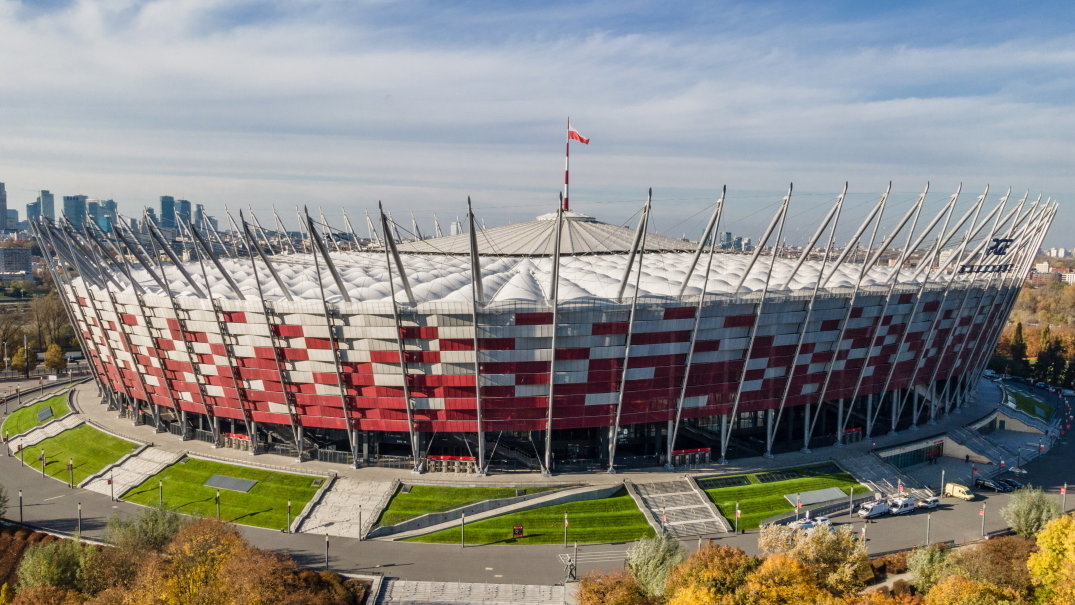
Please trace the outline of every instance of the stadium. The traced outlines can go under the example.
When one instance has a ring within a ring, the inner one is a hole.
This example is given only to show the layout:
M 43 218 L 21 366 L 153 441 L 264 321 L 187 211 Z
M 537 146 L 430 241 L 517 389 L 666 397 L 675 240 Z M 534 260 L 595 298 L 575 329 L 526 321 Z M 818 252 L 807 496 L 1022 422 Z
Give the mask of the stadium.
M 121 413 L 187 439 L 350 464 L 470 472 L 529 469 L 543 473 L 697 463 L 838 445 L 916 426 L 959 408 L 972 394 L 1056 209 L 1054 203 L 980 196 L 956 212 L 958 192 L 927 213 L 925 192 L 898 209 L 886 191 L 855 218 L 845 205 L 846 190 L 823 209 L 810 239 L 792 247 L 784 241 L 792 193 L 782 199 L 752 251 L 728 250 L 718 237 L 724 226 L 725 194 L 720 196 L 693 242 L 649 233 L 650 201 L 639 212 L 637 226 L 615 226 L 563 207 L 526 222 L 485 229 L 468 209 L 468 225 L 457 235 L 405 241 L 384 213 L 365 239 L 306 217 L 301 238 L 268 231 L 242 218 L 223 234 L 209 224 L 185 226 L 168 238 L 149 222 L 137 232 L 118 221 L 112 234 L 43 221 L 34 226 L 104 398 Z

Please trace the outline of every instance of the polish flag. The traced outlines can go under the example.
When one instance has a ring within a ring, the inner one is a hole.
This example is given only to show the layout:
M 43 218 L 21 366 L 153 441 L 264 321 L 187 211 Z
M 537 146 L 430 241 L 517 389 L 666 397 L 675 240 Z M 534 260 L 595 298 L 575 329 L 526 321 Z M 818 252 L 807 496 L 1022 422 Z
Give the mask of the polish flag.
M 580 142 L 584 144 L 588 144 L 590 140 L 589 138 L 585 138 L 575 129 L 570 125 L 568 130 L 567 135 L 568 140 L 575 140 Z

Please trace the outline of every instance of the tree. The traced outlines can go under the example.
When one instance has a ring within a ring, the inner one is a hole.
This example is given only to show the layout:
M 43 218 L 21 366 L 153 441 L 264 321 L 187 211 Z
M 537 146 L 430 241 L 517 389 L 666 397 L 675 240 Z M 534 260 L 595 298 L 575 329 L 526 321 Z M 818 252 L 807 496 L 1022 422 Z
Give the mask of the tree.
M 1054 498 L 1046 494 L 1039 488 L 1028 486 L 1015 491 L 1012 495 L 1007 506 L 1001 510 L 1001 515 L 1009 525 L 1017 534 L 1025 536 L 1033 536 L 1043 529 L 1047 523 L 1060 516 L 1060 507 Z
M 1070 515 L 1063 515 L 1047 524 L 1036 536 L 1038 551 L 1031 554 L 1028 559 L 1027 565 L 1032 581 L 1038 589 L 1037 594 L 1039 603 L 1075 603 L 1075 519 Z
M 576 599 L 577 605 L 646 605 L 652 602 L 643 588 L 632 575 L 624 571 L 608 573 L 591 573 L 583 577 L 579 584 Z
M 767 557 L 757 569 L 747 576 L 745 583 L 737 591 L 737 602 L 753 605 L 787 605 L 814 604 L 822 599 L 824 592 L 816 583 L 814 574 L 807 566 L 797 559 L 781 554 L 775 554 Z
M 924 598 L 924 605 L 1001 605 L 1006 604 L 1013 605 L 1020 601 L 1018 597 L 987 582 L 981 582 L 968 579 L 960 575 L 952 575 L 941 580 L 931 588 Z
M 44 367 L 55 372 L 61 372 L 67 368 L 67 362 L 63 349 L 57 344 L 54 343 L 49 345 L 46 351 L 44 359 Z
M 683 561 L 687 555 L 685 549 L 675 537 L 667 532 L 652 538 L 643 538 L 636 543 L 627 551 L 626 564 L 627 569 L 648 594 L 657 597 L 663 595 L 667 578 L 671 569 Z
M 763 529 L 759 538 L 759 548 L 766 554 L 783 553 L 802 562 L 814 574 L 817 584 L 835 595 L 851 594 L 863 588 L 862 573 L 869 564 L 865 546 L 848 525 L 835 528 L 821 527 L 805 530 L 779 525 L 770 525 Z
M 10 365 L 12 369 L 18 372 L 23 372 L 28 378 L 31 367 L 28 358 L 27 350 L 23 347 L 19 347 L 16 351 L 15 355 L 11 358 Z
M 128 549 L 161 552 L 174 539 L 185 526 L 189 524 L 189 520 L 176 512 L 163 507 L 144 508 L 133 520 L 127 520 L 115 514 L 109 519 L 107 527 L 107 537 L 110 542 L 121 548 Z
M 683 599 L 689 599 L 698 594 L 731 595 L 744 583 L 747 576 L 758 567 L 760 561 L 737 548 L 710 544 L 691 555 L 683 562 L 673 568 L 668 578 L 665 593 L 674 599 L 683 591 Z
M 81 590 L 83 580 L 86 576 L 87 566 L 97 547 L 74 540 L 57 540 L 46 544 L 33 544 L 25 551 L 17 571 L 20 592 L 25 589 L 43 585 L 66 590 L 77 591 Z
M 912 583 L 919 592 L 926 593 L 939 581 L 950 574 L 951 570 L 948 560 L 948 551 L 941 545 L 933 545 L 914 550 L 908 559 L 908 570 L 912 575 Z
M 0 605 L 11 605 L 14 596 L 10 587 L 7 583 L 2 583 L 0 586 Z
M 79 605 L 85 602 L 84 597 L 76 591 L 45 585 L 40 585 L 18 591 L 11 605 Z
M 975 545 L 962 548 L 952 553 L 953 563 L 959 574 L 977 582 L 989 582 L 997 586 L 1028 595 L 1032 589 L 1030 576 L 1027 566 L 1028 556 L 1037 549 L 1033 540 L 1022 536 L 1001 536 Z

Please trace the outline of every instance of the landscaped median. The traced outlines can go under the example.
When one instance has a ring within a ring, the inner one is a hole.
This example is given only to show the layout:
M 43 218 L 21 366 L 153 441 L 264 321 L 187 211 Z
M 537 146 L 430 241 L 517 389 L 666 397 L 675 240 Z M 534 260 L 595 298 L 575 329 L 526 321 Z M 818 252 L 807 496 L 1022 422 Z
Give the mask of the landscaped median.
M 44 424 L 68 414 L 70 410 L 68 403 L 68 392 L 64 392 L 39 402 L 22 407 L 10 414 L 0 428 L 0 433 L 6 438 L 25 433 L 31 429 Z M 51 412 L 46 416 L 41 412 L 47 408 Z
M 734 525 L 737 502 L 741 515 L 738 522 L 738 529 L 756 529 L 764 519 L 783 513 L 794 511 L 794 505 L 785 498 L 785 494 L 794 494 L 835 487 L 850 495 L 853 488 L 855 494 L 868 494 L 868 488 L 860 484 L 848 473 L 842 471 L 833 464 L 824 464 L 755 473 L 698 478 L 697 481 L 726 518 Z
M 87 478 L 101 471 L 137 449 L 141 445 L 104 433 L 84 423 L 21 450 L 17 454 L 24 463 L 31 467 L 40 469 L 42 464 L 41 455 L 44 454 L 44 469 L 46 474 L 66 483 L 73 481 L 75 486 Z M 68 469 L 69 464 L 73 467 Z
M 501 544 L 554 544 L 563 542 L 565 513 L 568 521 L 568 542 L 585 543 L 628 542 L 655 535 L 653 531 L 627 491 L 622 488 L 609 498 L 579 501 L 531 509 L 490 518 L 466 524 L 463 537 L 467 545 Z M 458 544 L 461 539 L 461 528 L 455 527 L 407 540 L 416 542 Z M 514 538 L 515 527 L 522 527 L 522 537 Z
M 262 468 L 234 465 L 197 458 L 185 457 L 154 475 L 122 495 L 121 499 L 146 506 L 157 506 L 162 500 L 166 507 L 185 514 L 213 518 L 217 517 L 216 495 L 220 494 L 219 517 L 222 521 L 274 529 L 285 529 L 288 525 L 288 501 L 291 501 L 291 521 L 295 519 L 328 478 L 274 471 Z M 215 476 L 235 485 L 233 490 L 205 485 Z M 248 491 L 242 491 L 248 485 Z

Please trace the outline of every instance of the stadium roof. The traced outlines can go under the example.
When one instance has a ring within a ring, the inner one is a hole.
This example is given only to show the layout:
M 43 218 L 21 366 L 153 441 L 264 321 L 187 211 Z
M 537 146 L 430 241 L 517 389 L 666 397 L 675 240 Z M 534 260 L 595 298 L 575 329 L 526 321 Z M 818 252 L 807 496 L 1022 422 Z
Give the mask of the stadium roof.
M 479 253 L 503 256 L 548 256 L 554 254 L 556 213 L 548 213 L 533 220 L 478 231 L 477 238 Z M 561 237 L 561 255 L 588 254 L 612 254 L 630 251 L 636 234 L 636 229 L 603 223 L 590 216 L 573 211 L 565 211 Z M 470 253 L 469 234 L 462 234 L 399 244 L 399 251 L 420 254 L 442 254 L 453 255 Z M 648 232 L 645 248 L 647 252 L 692 250 L 695 245 L 690 242 Z

